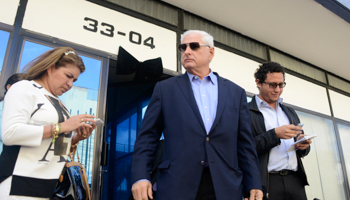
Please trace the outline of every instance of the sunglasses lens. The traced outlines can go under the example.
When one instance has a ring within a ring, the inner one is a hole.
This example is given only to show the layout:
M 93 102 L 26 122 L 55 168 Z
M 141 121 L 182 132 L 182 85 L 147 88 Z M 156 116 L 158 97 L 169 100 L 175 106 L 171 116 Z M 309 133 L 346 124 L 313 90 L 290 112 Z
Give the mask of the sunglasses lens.
M 181 44 L 178 46 L 178 50 L 181 51 L 185 51 L 187 47 L 187 44 Z
M 188 43 L 188 45 L 192 50 L 196 50 L 200 48 L 200 44 L 197 42 L 191 42 L 193 43 Z M 187 47 L 187 44 L 181 44 L 178 46 L 178 50 L 181 51 L 186 51 Z
M 190 48 L 193 50 L 197 50 L 200 46 L 201 45 L 197 42 L 191 42 L 193 43 L 189 43 Z

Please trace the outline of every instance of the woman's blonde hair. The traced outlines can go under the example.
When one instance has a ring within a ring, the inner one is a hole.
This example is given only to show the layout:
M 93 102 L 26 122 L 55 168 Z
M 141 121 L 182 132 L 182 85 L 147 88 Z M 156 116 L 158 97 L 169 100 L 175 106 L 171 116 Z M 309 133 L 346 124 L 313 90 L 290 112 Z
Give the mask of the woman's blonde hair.
M 41 77 L 46 73 L 47 69 L 54 65 L 56 69 L 60 67 L 64 66 L 67 64 L 72 64 L 79 68 L 81 73 L 85 71 L 85 67 L 81 57 L 77 54 L 75 50 L 69 47 L 57 47 L 42 54 L 27 64 L 24 68 L 24 76 L 23 78 L 27 80 L 33 80 Z

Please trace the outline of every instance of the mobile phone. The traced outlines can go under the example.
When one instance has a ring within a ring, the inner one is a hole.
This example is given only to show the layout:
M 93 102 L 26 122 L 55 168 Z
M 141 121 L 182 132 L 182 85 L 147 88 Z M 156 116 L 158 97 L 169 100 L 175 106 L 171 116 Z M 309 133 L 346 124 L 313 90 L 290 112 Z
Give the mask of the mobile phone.
M 302 128 L 304 124 L 300 123 L 297 125 L 297 126 Z M 300 143 L 302 144 L 306 144 L 308 142 L 305 141 L 303 142 Z
M 105 124 L 104 123 L 103 120 L 102 120 L 99 118 L 98 117 L 95 121 L 97 122 L 92 122 L 88 121 L 87 123 L 91 125 L 95 123 L 96 123 L 96 126 L 101 125 Z

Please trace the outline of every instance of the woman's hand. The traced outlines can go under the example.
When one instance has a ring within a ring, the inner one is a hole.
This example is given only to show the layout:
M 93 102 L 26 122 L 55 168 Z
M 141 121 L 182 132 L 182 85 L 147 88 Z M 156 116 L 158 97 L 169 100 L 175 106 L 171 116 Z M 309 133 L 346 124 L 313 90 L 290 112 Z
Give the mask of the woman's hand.
M 95 116 L 86 114 L 80 114 L 82 115 L 77 115 L 70 118 L 66 121 L 62 123 L 61 124 L 61 130 L 59 134 L 61 133 L 65 133 L 77 130 L 77 131 L 81 128 L 85 128 L 80 130 L 82 130 L 80 136 L 75 142 L 77 142 L 83 139 L 83 135 L 87 135 L 89 131 L 89 137 L 94 128 L 96 127 L 95 122 L 97 122 L 91 118 L 95 118 Z M 48 126 L 44 126 L 44 128 L 43 139 L 50 138 L 52 138 L 53 130 L 53 125 L 46 125 Z M 92 122 L 95 123 L 91 125 L 85 122 Z
M 82 127 L 93 129 L 93 126 L 85 122 L 90 122 L 94 123 L 96 121 L 91 118 L 95 118 L 95 116 L 87 114 L 82 114 L 80 115 L 76 115 L 72 117 L 71 117 L 67 120 L 65 122 L 61 123 L 61 132 L 59 133 L 65 133 L 77 130 Z
M 81 127 L 77 129 L 77 135 L 76 133 L 73 137 L 75 136 L 75 140 L 78 141 L 86 139 L 91 135 L 93 130 L 96 128 L 96 124 L 94 123 L 92 126 L 92 128 L 85 127 Z

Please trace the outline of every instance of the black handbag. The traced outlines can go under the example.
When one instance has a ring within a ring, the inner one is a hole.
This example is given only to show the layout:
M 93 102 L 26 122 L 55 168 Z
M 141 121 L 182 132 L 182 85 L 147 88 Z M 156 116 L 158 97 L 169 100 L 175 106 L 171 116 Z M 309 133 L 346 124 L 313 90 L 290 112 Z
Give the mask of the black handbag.
M 58 200 L 62 199 L 69 200 L 91 200 L 90 190 L 86 173 L 84 166 L 80 162 L 78 153 L 78 162 L 74 162 L 74 158 L 77 147 L 69 154 L 70 161 L 67 161 L 65 166 L 60 177 L 57 185 L 54 192 L 54 196 L 51 200 Z

